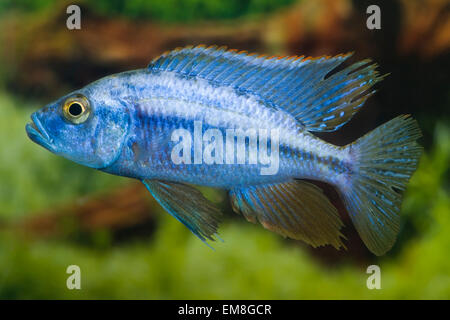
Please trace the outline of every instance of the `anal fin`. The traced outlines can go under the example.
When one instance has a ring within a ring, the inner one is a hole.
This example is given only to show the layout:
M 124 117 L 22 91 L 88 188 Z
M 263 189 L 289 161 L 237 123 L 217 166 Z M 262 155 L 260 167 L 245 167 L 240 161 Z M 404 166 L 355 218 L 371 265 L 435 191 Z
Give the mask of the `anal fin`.
M 244 215 L 247 220 L 254 223 L 258 220 L 265 228 L 289 238 L 303 241 L 315 247 L 329 244 L 336 248 L 345 247 L 340 238 L 345 238 L 340 231 L 343 224 L 336 209 L 318 187 L 306 181 L 294 180 L 283 183 L 263 185 L 231 190 L 230 193 L 233 210 Z

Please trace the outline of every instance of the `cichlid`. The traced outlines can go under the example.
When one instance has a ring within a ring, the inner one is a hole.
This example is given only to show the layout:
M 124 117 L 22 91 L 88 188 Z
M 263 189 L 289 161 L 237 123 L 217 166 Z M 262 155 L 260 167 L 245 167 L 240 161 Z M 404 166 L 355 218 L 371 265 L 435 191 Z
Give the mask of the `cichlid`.
M 383 79 L 370 59 L 357 62 L 345 68 L 335 69 L 352 54 L 315 58 L 258 56 L 221 47 L 190 46 L 167 52 L 153 60 L 147 68 L 112 75 L 101 79 L 63 97 L 32 114 L 32 122 L 25 127 L 32 140 L 50 151 L 80 164 L 109 173 L 141 180 L 163 208 L 185 225 L 203 241 L 215 239 L 221 212 L 191 184 L 228 189 L 233 209 L 252 222 L 260 222 L 265 228 L 290 238 L 301 240 L 313 246 L 331 245 L 338 249 L 343 246 L 342 222 L 336 209 L 311 179 L 328 183 L 337 190 L 361 238 L 372 253 L 382 255 L 392 247 L 399 231 L 399 214 L 403 192 L 418 163 L 422 150 L 416 141 L 421 135 L 417 122 L 407 115 L 398 116 L 350 144 L 342 147 L 329 144 L 312 133 L 335 131 L 348 122 L 374 92 L 372 86 Z

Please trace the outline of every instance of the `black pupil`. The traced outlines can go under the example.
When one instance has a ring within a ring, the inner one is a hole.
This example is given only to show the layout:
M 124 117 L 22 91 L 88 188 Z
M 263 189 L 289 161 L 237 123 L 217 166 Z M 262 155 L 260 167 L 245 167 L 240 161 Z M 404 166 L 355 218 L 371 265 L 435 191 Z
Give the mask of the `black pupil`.
M 73 103 L 69 106 L 69 110 L 70 115 L 74 116 L 78 116 L 82 113 L 83 109 L 81 105 L 78 103 Z

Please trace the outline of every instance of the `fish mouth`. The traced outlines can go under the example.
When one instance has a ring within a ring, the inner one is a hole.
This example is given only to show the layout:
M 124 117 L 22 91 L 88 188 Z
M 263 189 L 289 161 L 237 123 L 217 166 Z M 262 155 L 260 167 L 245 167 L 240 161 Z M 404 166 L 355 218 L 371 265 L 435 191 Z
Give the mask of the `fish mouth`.
M 45 130 L 36 113 L 33 113 L 31 116 L 32 122 L 28 123 L 26 126 L 26 131 L 29 138 L 36 143 L 53 152 L 53 148 L 51 144 L 52 144 L 53 141 Z

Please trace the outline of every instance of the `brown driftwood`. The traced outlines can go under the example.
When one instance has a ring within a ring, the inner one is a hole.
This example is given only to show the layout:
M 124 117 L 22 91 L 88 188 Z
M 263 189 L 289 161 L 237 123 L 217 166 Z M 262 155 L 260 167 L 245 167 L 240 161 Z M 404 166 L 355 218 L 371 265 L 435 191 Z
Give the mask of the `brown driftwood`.
M 154 212 L 157 207 L 156 201 L 151 197 L 143 185 L 134 183 L 124 187 L 120 188 L 101 195 L 96 195 L 80 199 L 74 202 L 61 207 L 49 209 L 17 222 L 12 227 L 29 237 L 53 237 L 64 236 L 75 228 L 77 232 L 89 232 L 106 229 L 111 230 L 121 230 L 131 228 L 141 224 L 154 224 L 155 220 Z

